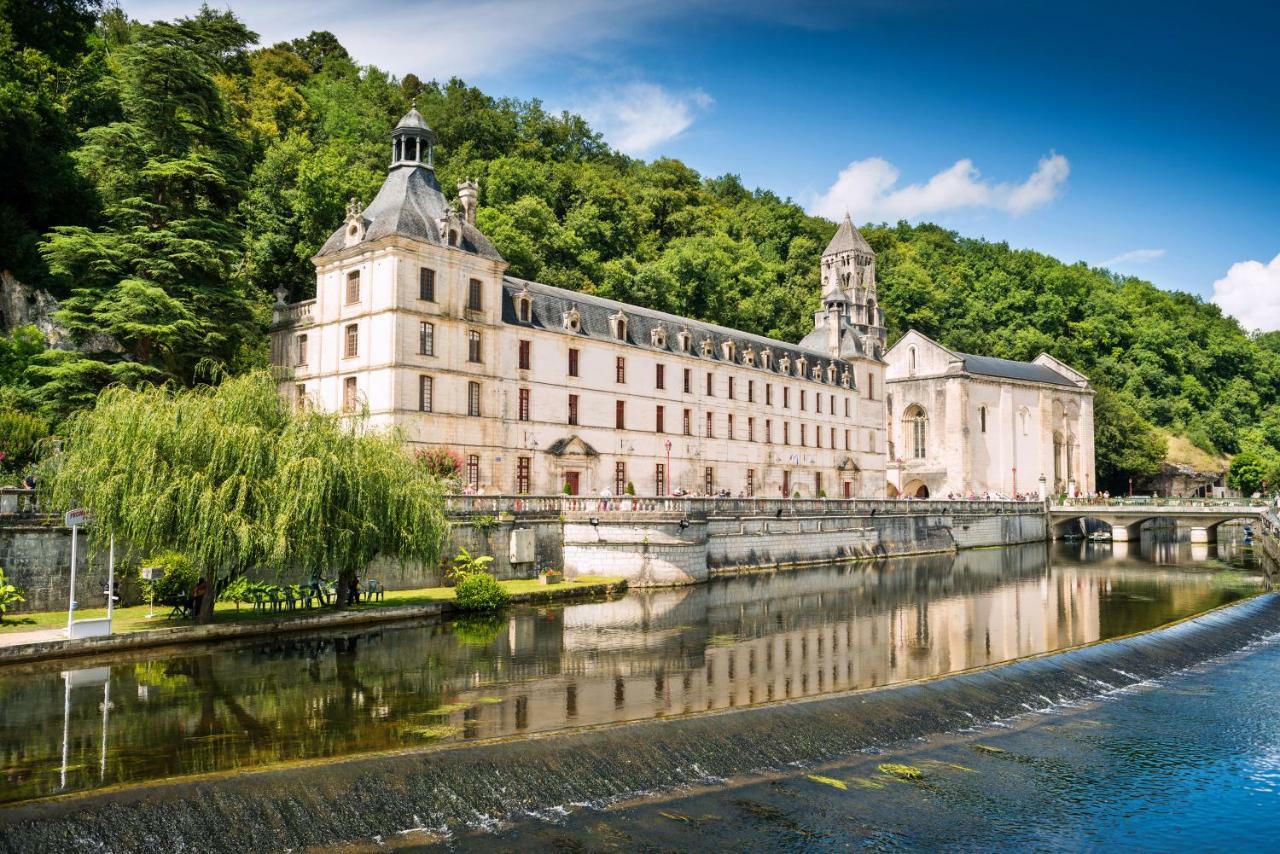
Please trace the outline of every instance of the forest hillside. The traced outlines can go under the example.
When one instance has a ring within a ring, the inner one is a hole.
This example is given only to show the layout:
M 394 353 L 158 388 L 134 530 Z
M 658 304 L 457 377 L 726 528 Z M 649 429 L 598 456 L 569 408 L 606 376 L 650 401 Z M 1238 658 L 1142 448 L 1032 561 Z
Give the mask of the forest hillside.
M 236 372 L 265 364 L 267 323 L 276 288 L 302 299 L 313 289 L 312 255 L 343 217 L 347 199 L 370 200 L 386 173 L 389 129 L 414 101 L 439 136 L 437 171 L 445 189 L 470 176 L 480 183 L 479 223 L 517 275 L 795 341 L 804 334 L 819 300 L 818 255 L 836 226 L 766 189 L 749 189 L 734 175 L 702 176 L 676 159 L 641 161 L 615 152 L 581 117 L 485 93 L 457 78 L 439 83 L 357 64 L 332 34 L 319 31 L 268 47 L 229 12 L 193 8 L 190 18 L 144 25 L 92 0 L 0 0 L 0 158 L 8 177 L 0 183 L 0 263 L 7 292 L 22 285 L 58 300 L 54 321 L 70 346 L 8 314 L 0 348 L 0 449 L 11 472 L 28 462 L 35 442 L 110 383 L 200 382 L 217 366 Z M 1089 375 L 1099 390 L 1096 409 L 1100 486 L 1158 471 L 1169 435 L 1208 454 L 1234 455 L 1233 478 L 1247 491 L 1280 479 L 1280 334 L 1250 335 L 1212 304 L 1133 278 L 955 234 L 930 224 L 863 226 L 878 255 L 881 301 L 895 337 L 913 326 L 953 349 L 1026 360 L 1045 350 Z

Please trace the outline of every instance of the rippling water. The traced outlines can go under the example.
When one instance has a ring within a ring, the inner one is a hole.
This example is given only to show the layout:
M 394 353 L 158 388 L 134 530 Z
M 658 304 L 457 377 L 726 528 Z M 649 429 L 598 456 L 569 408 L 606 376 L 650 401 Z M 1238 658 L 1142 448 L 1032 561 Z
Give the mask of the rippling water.
M 1280 635 L 1244 652 L 1074 709 L 1061 709 L 989 728 L 783 774 L 737 780 L 602 812 L 580 811 L 550 820 L 519 822 L 497 834 L 464 836 L 451 842 L 460 850 L 670 850 L 826 850 L 830 849 L 997 850 L 1275 851 L 1280 819 Z M 904 780 L 882 769 L 893 764 L 918 770 L 918 780 Z
M 99 668 L 0 671 L 0 803 L 199 773 L 266 767 L 285 762 L 488 739 L 756 705 L 932 677 L 1149 629 L 1242 597 L 1262 584 L 1247 553 L 1225 537 L 1219 547 L 1193 547 L 1147 536 L 1140 545 L 1024 546 L 747 576 L 692 588 L 632 592 L 614 601 L 515 610 L 504 617 L 396 625 L 373 630 L 211 646 L 178 654 L 125 656 Z

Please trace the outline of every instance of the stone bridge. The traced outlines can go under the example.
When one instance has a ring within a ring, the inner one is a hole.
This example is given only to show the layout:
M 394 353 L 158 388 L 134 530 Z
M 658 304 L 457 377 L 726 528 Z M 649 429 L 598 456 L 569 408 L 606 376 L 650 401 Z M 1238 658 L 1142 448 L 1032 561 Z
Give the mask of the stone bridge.
M 1215 542 L 1217 527 L 1225 522 L 1239 520 L 1259 522 L 1268 509 L 1265 503 L 1242 499 L 1113 499 L 1104 501 L 1069 501 L 1049 506 L 1049 528 L 1055 540 L 1073 531 L 1079 531 L 1080 520 L 1093 519 L 1110 526 L 1113 541 L 1122 542 L 1137 538 L 1143 523 L 1156 520 L 1173 520 L 1180 529 L 1189 529 L 1191 543 Z

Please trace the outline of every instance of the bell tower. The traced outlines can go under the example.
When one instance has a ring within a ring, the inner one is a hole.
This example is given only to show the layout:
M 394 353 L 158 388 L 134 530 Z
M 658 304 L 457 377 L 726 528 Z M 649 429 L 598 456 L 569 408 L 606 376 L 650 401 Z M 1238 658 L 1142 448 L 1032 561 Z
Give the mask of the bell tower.
M 837 291 L 842 294 L 846 302 L 845 311 L 846 325 L 854 330 L 861 337 L 870 337 L 885 345 L 886 335 L 883 314 L 878 304 L 874 251 L 852 223 L 847 213 L 822 255 L 821 268 L 824 307 L 830 306 Z

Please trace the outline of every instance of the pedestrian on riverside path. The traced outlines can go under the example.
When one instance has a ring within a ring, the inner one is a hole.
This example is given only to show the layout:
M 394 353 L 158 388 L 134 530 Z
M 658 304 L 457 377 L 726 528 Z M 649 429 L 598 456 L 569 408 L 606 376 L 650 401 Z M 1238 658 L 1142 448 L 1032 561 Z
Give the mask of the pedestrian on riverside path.
M 198 580 L 193 591 L 193 594 L 189 601 L 189 606 L 193 616 L 198 615 L 204 598 L 208 591 L 208 587 L 206 579 L 202 576 Z

